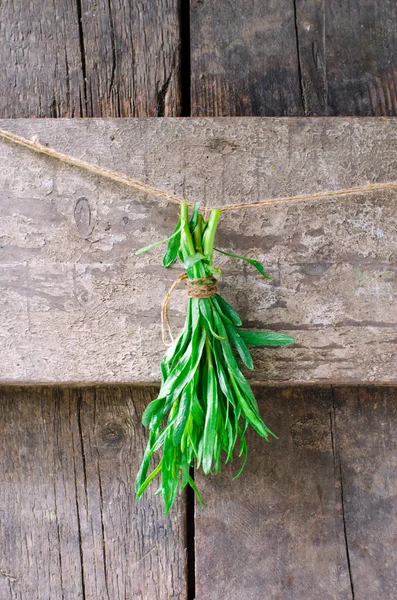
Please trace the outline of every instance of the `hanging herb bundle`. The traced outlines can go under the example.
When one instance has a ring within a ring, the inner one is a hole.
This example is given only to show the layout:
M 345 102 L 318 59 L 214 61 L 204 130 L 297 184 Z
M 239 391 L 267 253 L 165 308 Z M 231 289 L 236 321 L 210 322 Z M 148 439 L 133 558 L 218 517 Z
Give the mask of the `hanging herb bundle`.
M 235 478 L 242 472 L 247 459 L 246 430 L 250 424 L 258 434 L 267 440 L 270 435 L 276 437 L 263 422 L 252 390 L 239 365 L 237 356 L 248 369 L 253 369 L 253 362 L 247 346 L 278 346 L 293 343 L 293 337 L 272 332 L 244 330 L 238 313 L 217 293 L 217 279 L 222 275 L 220 269 L 213 265 L 213 250 L 248 262 L 260 272 L 263 277 L 269 279 L 260 262 L 214 248 L 215 235 L 221 213 L 220 209 L 213 209 L 207 222 L 202 216 L 197 203 L 190 218 L 188 205 L 183 203 L 176 228 L 170 238 L 139 250 L 138 255 L 162 243 L 169 243 L 163 259 L 164 266 L 169 267 L 179 258 L 185 267 L 188 286 L 188 297 L 186 321 L 182 331 L 169 348 L 161 362 L 162 383 L 158 397 L 149 404 L 142 417 L 143 424 L 149 428 L 149 439 L 136 481 L 136 493 L 139 498 L 153 479 L 160 473 L 160 486 L 157 492 L 163 496 L 166 515 L 173 504 L 179 490 L 191 485 L 202 505 L 202 500 L 191 474 L 191 467 L 202 468 L 205 474 L 220 472 L 222 456 L 225 463 L 232 461 L 235 445 L 239 444 L 239 456 L 244 458 Z M 157 456 L 157 464 L 148 476 L 151 459 Z

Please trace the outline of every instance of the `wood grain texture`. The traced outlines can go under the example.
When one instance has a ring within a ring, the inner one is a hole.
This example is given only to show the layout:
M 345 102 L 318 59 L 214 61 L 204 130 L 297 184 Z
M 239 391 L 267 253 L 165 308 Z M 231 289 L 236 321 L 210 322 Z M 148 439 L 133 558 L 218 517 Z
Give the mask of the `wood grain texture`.
M 179 0 L 151 0 L 144 2 L 125 0 L 101 0 L 97 2 L 90 0 L 33 0 L 27 3 L 22 0 L 6 0 L 0 4 L 1 61 L 0 86 L 3 91 L 0 101 L 0 117 L 71 117 L 178 116 L 181 110 L 179 65 L 180 59 Z
M 36 388 L 1 388 L 0 401 L 1 430 L 0 443 L 1 464 L 0 483 L 0 593 L 2 600 L 71 600 L 154 599 L 184 600 L 186 596 L 186 558 L 185 553 L 184 498 L 180 497 L 170 517 L 164 518 L 161 499 L 149 491 L 143 500 L 136 502 L 134 495 L 134 480 L 144 448 L 146 436 L 140 423 L 141 411 L 156 391 L 151 389 L 127 388 L 92 388 L 67 390 Z
M 289 0 L 272 0 L 265 2 L 254 0 L 241 0 L 230 2 L 203 0 L 191 0 L 191 53 L 192 61 L 191 96 L 192 116 L 296 116 L 303 115 L 299 77 L 299 65 L 295 32 L 295 15 L 293 2 Z
M 232 476 L 237 472 L 239 461 L 226 467 L 222 476 L 205 478 L 196 474 L 196 482 L 203 495 L 205 511 L 196 506 L 196 600 L 222 600 L 226 598 L 254 600 L 258 598 L 292 600 L 346 600 L 352 597 L 343 528 L 341 496 L 331 428 L 332 398 L 330 389 L 257 389 L 256 393 L 261 413 L 266 423 L 281 438 L 268 444 L 251 431 L 248 436 L 249 455 L 246 468 L 237 480 L 232 481 Z
M 364 116 L 397 114 L 397 38 L 395 25 L 397 7 L 393 0 L 374 2 L 370 0 L 352 0 L 348 2 L 307 0 L 274 0 L 263 3 L 257 0 L 237 0 L 226 3 L 219 0 L 193 0 L 191 5 L 192 41 L 192 116 L 280 116 L 351 115 Z
M 151 382 L 159 380 L 158 361 L 162 353 L 159 318 L 161 300 L 181 269 L 164 270 L 161 266 L 161 249 L 136 258 L 134 250 L 169 235 L 177 218 L 177 206 L 160 204 L 156 200 L 10 145 L 0 144 L 0 156 L 4 167 L 0 175 L 1 225 L 1 331 L 0 382 Z M 255 350 L 255 382 L 395 382 L 396 360 L 394 349 L 396 334 L 395 306 L 396 230 L 395 192 L 339 200 L 269 208 L 264 211 L 225 213 L 219 231 L 218 246 L 260 259 L 274 279 L 264 283 L 255 272 L 221 255 L 217 262 L 224 270 L 222 293 L 238 309 L 246 325 L 293 333 L 297 343 L 290 348 Z M 37 133 L 41 141 L 62 150 L 210 205 L 357 185 L 366 181 L 393 179 L 397 171 L 396 120 L 306 119 L 154 120 L 8 121 L 0 125 L 29 137 Z M 172 324 L 176 329 L 184 322 L 185 298 L 182 288 L 175 295 L 171 309 Z
M 355 599 L 370 600 L 374 598 L 393 600 L 396 596 L 397 574 L 397 534 L 396 530 L 397 512 L 396 465 L 397 447 L 397 388 L 335 388 L 335 436 L 339 454 L 340 474 L 343 487 L 344 511 L 344 520 L 346 531 L 346 544 L 348 551 Z

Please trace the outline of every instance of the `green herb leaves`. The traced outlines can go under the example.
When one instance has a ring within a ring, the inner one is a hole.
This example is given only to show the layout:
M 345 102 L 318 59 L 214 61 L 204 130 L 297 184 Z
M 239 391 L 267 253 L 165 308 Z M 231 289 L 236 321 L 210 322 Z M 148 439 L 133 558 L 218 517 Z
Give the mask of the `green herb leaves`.
M 152 401 L 144 411 L 142 422 L 149 430 L 149 439 L 136 480 L 136 493 L 139 498 L 158 475 L 161 483 L 156 493 L 162 494 L 166 515 L 172 506 L 179 491 L 190 485 L 202 501 L 190 471 L 191 467 L 202 468 L 205 474 L 219 473 L 222 462 L 232 461 L 236 444 L 242 463 L 236 477 L 242 472 L 247 459 L 246 429 L 250 424 L 259 435 L 266 439 L 273 435 L 261 418 L 253 392 L 239 365 L 237 356 L 248 369 L 254 369 L 248 346 L 271 346 L 291 344 L 294 338 L 283 334 L 241 329 L 241 319 L 235 311 L 219 294 L 209 297 L 189 298 L 185 326 L 177 339 L 166 353 L 161 363 L 162 382 L 158 398 Z M 162 263 L 169 268 L 179 256 L 190 279 L 210 279 L 221 271 L 212 265 L 215 234 L 220 215 L 220 210 L 212 210 L 209 219 L 205 222 L 196 204 L 190 219 L 187 205 L 182 205 L 180 218 L 170 239 L 143 248 L 139 253 L 149 250 L 160 243 L 169 242 Z M 268 279 L 263 267 L 257 261 L 222 251 L 225 254 L 247 261 Z M 149 472 L 151 460 L 155 459 L 155 467 Z

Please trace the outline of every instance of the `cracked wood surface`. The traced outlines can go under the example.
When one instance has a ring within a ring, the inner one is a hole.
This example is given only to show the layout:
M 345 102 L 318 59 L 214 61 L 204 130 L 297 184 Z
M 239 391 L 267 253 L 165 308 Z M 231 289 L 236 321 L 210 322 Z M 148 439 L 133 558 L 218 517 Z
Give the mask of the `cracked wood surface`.
M 352 0 L 348 2 L 301 0 L 236 0 L 226 3 L 221 0 L 191 0 L 192 103 L 192 116 L 334 116 L 338 115 L 379 116 L 397 114 L 397 38 L 395 24 L 397 16 L 397 6 L 394 0 L 375 2 L 371 0 Z
M 55 2 L 51 0 L 33 0 L 29 2 L 6 0 L 0 3 L 1 59 L 0 86 L 3 91 L 0 100 L 0 118 L 41 117 L 121 117 L 178 116 L 181 110 L 180 69 L 180 37 L 179 4 L 178 0 L 165 0 L 138 2 L 126 0 L 63 0 Z
M 0 285 L 2 289 L 0 381 L 20 383 L 60 382 L 85 383 L 133 382 L 144 383 L 159 381 L 159 360 L 163 352 L 159 319 L 161 301 L 181 268 L 166 270 L 161 266 L 162 247 L 137 258 L 133 251 L 170 234 L 177 219 L 177 205 L 170 205 L 18 147 L 0 143 L 0 152 L 3 168 L 0 174 L 1 225 Z M 259 382 L 393 382 L 396 378 L 396 356 L 394 351 L 397 329 L 395 314 L 396 224 L 395 191 L 363 196 L 223 214 L 217 243 L 221 248 L 260 259 L 274 279 L 266 282 L 248 267 L 220 254 L 217 262 L 224 270 L 222 293 L 239 311 L 246 326 L 281 331 L 295 335 L 296 345 L 279 349 L 254 349 L 255 370 L 250 379 Z M 396 178 L 396 120 L 327 119 L 215 119 L 2 121 L 0 126 L 28 137 L 37 134 L 42 143 L 121 172 L 208 205 L 351 186 L 366 182 Z M 175 331 L 184 322 L 185 292 L 180 288 L 171 303 L 171 318 Z
M 161 498 L 151 489 L 139 503 L 134 498 L 134 480 L 147 440 L 140 422 L 142 410 L 156 393 L 154 389 L 109 387 L 67 390 L 58 388 L 2 388 L 0 392 L 1 435 L 0 440 L 0 538 L 1 542 L 0 575 L 0 596 L 2 600 L 78 600 L 131 600 L 186 600 L 185 498 L 181 495 L 170 517 L 164 518 Z

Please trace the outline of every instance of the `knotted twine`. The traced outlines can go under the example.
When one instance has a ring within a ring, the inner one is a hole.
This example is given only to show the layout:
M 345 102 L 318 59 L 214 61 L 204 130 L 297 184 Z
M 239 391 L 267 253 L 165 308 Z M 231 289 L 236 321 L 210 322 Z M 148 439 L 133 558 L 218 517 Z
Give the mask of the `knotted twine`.
M 29 149 L 35 152 L 57 160 L 65 164 L 84 170 L 159 198 L 179 204 L 185 203 L 193 208 L 193 203 L 177 195 L 143 182 L 131 178 L 125 175 L 97 165 L 83 161 L 74 157 L 60 152 L 48 146 L 42 145 L 38 140 L 36 136 L 29 140 L 11 132 L 0 129 L 0 139 Z M 304 202 L 310 200 L 325 200 L 325 199 L 346 197 L 354 195 L 372 193 L 377 191 L 397 189 L 397 181 L 389 181 L 385 182 L 372 183 L 336 190 L 330 190 L 314 193 L 263 199 L 258 201 L 235 204 L 228 204 L 221 207 L 205 207 L 203 210 L 205 217 L 209 209 L 216 208 L 222 212 L 245 209 L 260 208 L 266 206 L 289 203 Z M 216 280 L 208 283 L 198 280 L 190 280 L 188 291 L 189 297 L 210 297 L 216 293 Z M 161 315 L 162 337 L 165 343 L 165 329 L 164 324 L 166 321 L 172 340 L 172 336 L 168 314 L 168 307 L 171 295 L 182 280 L 187 279 L 187 274 L 183 273 L 176 280 L 166 295 L 162 305 Z M 192 296 L 192 287 L 197 288 L 194 293 L 211 294 L 203 296 Z

